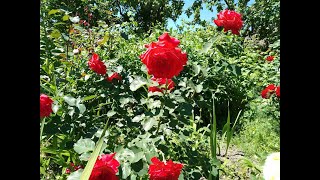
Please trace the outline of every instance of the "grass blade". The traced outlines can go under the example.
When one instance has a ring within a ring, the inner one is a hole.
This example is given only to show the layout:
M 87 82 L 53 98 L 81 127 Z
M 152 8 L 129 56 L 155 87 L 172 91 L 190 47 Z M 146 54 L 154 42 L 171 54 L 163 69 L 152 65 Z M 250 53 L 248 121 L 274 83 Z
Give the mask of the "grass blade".
M 230 134 L 231 135 L 232 135 L 230 129 L 230 114 L 229 101 L 228 104 L 228 112 L 227 121 L 226 125 L 227 125 L 226 129 L 227 139 L 227 145 L 226 149 L 225 156 L 227 156 L 227 152 L 228 152 L 229 145 L 231 138 Z
M 103 140 L 105 135 L 106 130 L 107 130 L 109 118 L 108 119 L 106 123 L 102 133 L 94 150 L 91 155 L 89 160 L 85 168 L 84 169 L 83 173 L 81 175 L 80 180 L 88 180 L 91 174 L 92 170 L 101 150 L 103 144 Z

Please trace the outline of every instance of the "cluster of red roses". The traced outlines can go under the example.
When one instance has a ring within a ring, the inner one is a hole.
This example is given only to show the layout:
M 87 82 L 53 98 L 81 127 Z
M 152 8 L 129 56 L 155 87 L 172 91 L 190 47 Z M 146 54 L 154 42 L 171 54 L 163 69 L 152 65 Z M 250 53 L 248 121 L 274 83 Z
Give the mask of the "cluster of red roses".
M 103 62 L 100 59 L 98 55 L 99 54 L 94 53 L 93 54 L 89 60 L 88 63 L 90 69 L 98 74 L 102 75 L 106 75 L 107 69 L 107 68 Z M 119 73 L 115 72 L 110 76 L 105 78 L 107 82 L 113 82 L 113 80 L 117 80 L 121 81 L 122 79 L 121 75 Z
M 262 98 L 263 98 L 267 99 L 271 97 L 271 95 L 275 93 L 278 98 L 280 98 L 280 86 L 276 86 L 273 84 L 268 85 L 264 90 L 262 90 L 261 94 Z
M 113 154 L 106 154 L 99 156 L 95 164 L 90 176 L 89 180 L 117 180 L 119 179 L 116 175 L 118 171 L 118 166 L 119 168 L 120 164 L 115 158 L 114 159 L 115 153 L 111 153 Z M 148 170 L 150 180 L 178 180 L 178 178 L 180 174 L 183 167 L 183 165 L 179 163 L 175 163 L 170 160 L 166 163 L 161 161 L 155 157 L 154 156 L 151 160 L 153 164 L 149 164 L 149 172 Z

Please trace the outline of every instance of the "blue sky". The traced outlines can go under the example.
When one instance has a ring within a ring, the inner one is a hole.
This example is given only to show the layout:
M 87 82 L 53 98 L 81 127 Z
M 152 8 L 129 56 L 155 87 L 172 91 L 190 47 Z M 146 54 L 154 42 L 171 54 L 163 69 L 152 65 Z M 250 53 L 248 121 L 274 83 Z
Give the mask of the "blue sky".
M 213 20 L 211 19 L 215 19 L 217 14 L 217 12 L 216 8 L 212 8 L 215 9 L 212 11 L 208 10 L 205 5 L 202 5 L 202 9 L 203 8 L 200 12 L 200 18 L 201 20 L 205 20 L 209 22 L 213 25 Z M 177 19 L 176 24 L 181 24 L 181 20 L 183 19 L 186 21 L 190 21 L 193 19 L 193 15 L 189 16 L 191 17 L 189 19 L 185 13 L 184 13 Z M 183 11 L 184 11 L 188 8 L 192 6 L 192 5 L 195 0 L 184 0 L 185 4 L 184 3 Z M 171 28 L 176 29 L 176 27 L 173 20 L 169 18 L 167 27 L 170 29 Z M 255 0 L 250 0 L 248 4 L 249 5 L 251 5 L 254 1 Z

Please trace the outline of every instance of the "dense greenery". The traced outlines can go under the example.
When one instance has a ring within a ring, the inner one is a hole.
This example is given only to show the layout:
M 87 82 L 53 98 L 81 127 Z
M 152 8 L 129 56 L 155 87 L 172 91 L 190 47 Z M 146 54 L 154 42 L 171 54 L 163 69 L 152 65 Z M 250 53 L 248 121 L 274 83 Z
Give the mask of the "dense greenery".
M 71 162 L 85 166 L 107 121 L 109 125 L 105 135 L 102 149 L 104 153 L 116 152 L 116 158 L 120 162 L 119 175 L 120 179 L 148 179 L 148 167 L 152 156 L 162 157 L 185 164 L 180 179 L 198 179 L 202 177 L 208 178 L 211 171 L 210 167 L 215 165 L 221 169 L 220 174 L 227 179 L 234 179 L 239 176 L 243 179 L 261 178 L 261 166 L 266 155 L 271 152 L 279 151 L 279 98 L 262 99 L 260 93 L 269 84 L 280 85 L 279 1 L 257 0 L 251 6 L 247 6 L 248 1 L 240 1 L 237 5 L 232 1 L 196 1 L 186 13 L 196 15 L 193 24 L 199 23 L 203 26 L 194 29 L 184 23 L 184 30 L 167 30 L 165 25 L 168 18 L 176 19 L 182 13 L 183 1 L 179 0 L 135 1 L 115 0 L 117 1 L 85 0 L 64 1 L 49 0 L 41 2 L 40 77 L 41 92 L 51 97 L 54 101 L 52 115 L 46 119 L 41 142 L 40 169 L 42 179 L 67 179 L 66 170 Z M 181 41 L 179 47 L 188 54 L 188 62 L 179 76 L 172 78 L 176 85 L 172 93 L 150 93 L 147 89 L 152 83 L 146 69 L 139 57 L 146 49 L 144 45 L 155 41 L 164 31 Z M 236 124 L 234 137 L 231 141 L 230 151 L 244 151 L 244 160 L 235 161 L 231 167 L 226 160 L 215 162 L 210 159 L 210 124 L 213 114 L 213 100 L 215 101 L 220 159 L 225 158 L 222 149 L 226 145 L 226 140 L 221 141 L 223 128 L 226 123 L 229 109 L 232 126 L 240 110 L 240 118 Z M 234 9 L 243 14 L 244 26 L 239 36 L 224 32 L 219 28 L 197 20 L 202 2 L 219 10 L 227 8 Z M 117 71 L 123 79 L 117 82 L 107 82 L 103 76 L 98 75 L 89 69 L 88 61 L 92 52 L 97 53 L 106 65 L 108 76 Z M 76 16 L 90 24 L 77 23 Z M 264 60 L 270 55 L 276 58 L 271 62 Z

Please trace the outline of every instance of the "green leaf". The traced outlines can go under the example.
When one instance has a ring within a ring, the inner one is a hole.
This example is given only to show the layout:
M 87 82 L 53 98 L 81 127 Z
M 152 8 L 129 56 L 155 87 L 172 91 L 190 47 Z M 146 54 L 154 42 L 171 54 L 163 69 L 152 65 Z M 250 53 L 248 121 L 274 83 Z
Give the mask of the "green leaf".
M 80 169 L 76 171 L 71 173 L 68 177 L 67 180 L 79 180 L 82 173 L 83 173 L 83 169 Z
M 70 95 L 67 95 L 63 97 L 64 101 L 70 106 L 75 106 L 76 104 L 76 99 Z
M 140 160 L 136 162 L 131 164 L 131 168 L 136 172 L 139 172 L 142 168 L 143 170 L 143 166 L 144 164 L 142 160 Z M 142 151 L 141 153 L 143 153 Z
M 158 123 L 155 118 L 151 117 L 149 118 L 145 121 L 142 123 L 143 127 L 144 130 L 147 131 L 151 129 L 154 125 L 158 124 Z
M 70 16 L 68 15 L 64 15 L 62 19 L 64 21 L 70 20 L 69 19 Z
M 82 114 L 85 112 L 86 108 L 84 104 L 77 104 L 77 108 L 79 109 L 81 115 Z
M 139 76 L 137 77 L 132 81 L 130 85 L 130 89 L 131 91 L 135 91 L 140 88 L 144 85 L 148 84 L 147 83 L 147 80 L 144 78 Z
M 130 175 L 131 171 L 131 169 L 130 164 L 126 163 L 125 162 L 122 166 L 121 164 L 122 170 L 122 174 L 123 172 L 122 177 L 124 179 L 125 179 Z
M 203 87 L 203 85 L 202 84 L 198 84 L 195 88 L 195 90 L 198 94 L 199 93 L 202 91 Z
M 51 32 L 50 36 L 53 38 L 59 38 L 61 35 L 60 31 L 56 29 L 55 29 Z
M 68 113 L 71 117 L 72 117 L 75 112 L 75 108 L 73 107 L 68 107 L 68 109 L 70 109 Z
M 219 51 L 224 55 L 225 55 L 224 48 L 222 46 L 217 44 L 216 46 Z
M 53 113 L 57 113 L 58 110 L 60 106 L 59 107 L 58 101 L 54 101 L 53 105 L 52 106 Z
M 212 167 L 211 173 L 213 176 L 217 176 L 218 174 L 218 169 L 214 167 Z
M 98 97 L 95 95 L 89 95 L 91 96 L 87 96 L 83 98 L 82 97 L 82 101 L 86 101 L 96 98 L 94 97 Z
M 196 76 L 197 75 L 200 73 L 201 67 L 201 66 L 197 64 L 193 64 L 192 68 L 193 66 L 193 70 Z
M 135 116 L 132 120 L 132 122 L 139 122 L 144 119 L 145 115 L 146 114 L 143 114 Z
M 79 156 L 79 158 L 82 162 L 83 161 L 88 161 L 90 157 L 91 153 L 87 152 L 83 153 Z
M 85 139 L 80 139 L 77 141 L 78 142 L 74 144 L 74 150 L 79 154 L 81 154 L 87 152 L 92 151 L 94 150 L 95 144 L 91 139 L 87 138 Z
M 206 53 L 207 53 L 210 48 L 211 48 L 213 44 L 210 40 L 209 42 L 206 42 L 203 47 L 201 51 L 201 52 Z
M 132 174 L 131 173 L 130 180 L 136 180 L 137 176 L 138 175 Z
M 144 157 L 144 152 L 140 151 L 142 152 L 139 152 L 134 154 L 134 158 L 132 159 L 131 163 L 136 163 L 137 162 Z
M 123 149 L 123 150 L 121 154 L 119 154 L 119 160 L 132 162 L 132 159 L 133 161 L 135 155 L 133 151 L 127 148 Z
M 184 180 L 184 176 L 182 172 L 179 176 L 178 180 Z
M 98 42 L 99 45 L 102 45 L 106 43 L 109 39 L 109 34 L 110 33 L 106 32 L 103 38 L 103 40 Z
M 235 65 L 229 65 L 228 67 L 232 72 L 233 74 L 237 76 L 241 75 L 241 68 Z
M 116 114 L 116 111 L 112 110 L 110 110 L 107 112 L 107 116 L 110 117 L 111 117 Z
M 61 11 L 58 9 L 52 9 L 54 10 L 50 10 L 48 14 L 48 15 L 55 14 Z

